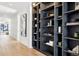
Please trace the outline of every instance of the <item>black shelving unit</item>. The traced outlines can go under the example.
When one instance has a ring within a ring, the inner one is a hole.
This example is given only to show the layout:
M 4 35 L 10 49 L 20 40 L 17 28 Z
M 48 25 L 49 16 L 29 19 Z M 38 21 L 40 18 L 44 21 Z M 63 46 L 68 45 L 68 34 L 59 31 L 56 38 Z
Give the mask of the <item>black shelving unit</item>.
M 43 2 L 40 3 L 41 7 L 41 30 L 40 39 L 41 37 L 40 50 L 42 51 L 47 55 L 54 55 L 54 45 L 53 47 L 54 39 L 54 3 L 49 2 L 47 3 L 41 3 Z
M 79 54 L 79 50 L 78 52 L 79 46 L 79 34 L 78 36 L 79 30 L 79 16 L 78 18 L 79 14 L 79 6 L 78 8 L 79 4 L 78 2 L 66 2 L 64 3 L 63 4 L 63 23 L 62 21 L 63 25 L 63 43 L 62 41 L 63 48 L 62 53 L 63 51 L 63 55 L 72 56 L 78 56 Z
M 40 47 L 40 13 L 39 8 L 40 10 L 40 4 L 38 3 L 34 3 L 37 5 L 33 6 L 32 11 L 33 11 L 32 16 L 33 14 L 33 21 L 32 19 L 33 27 L 32 25 L 33 29 L 33 32 L 32 37 L 33 35 L 32 44 L 33 48 L 38 49 L 39 51 Z
M 39 18 L 40 19 L 40 21 L 37 20 L 37 24 L 38 23 L 40 23 L 40 27 L 38 24 L 37 27 L 33 27 L 38 29 L 35 31 L 38 31 L 34 33 L 34 31 L 33 33 L 34 35 L 32 36 L 34 37 L 35 34 L 36 35 L 36 39 L 35 40 L 36 44 L 36 48 L 38 48 L 37 46 L 41 47 L 39 49 L 39 51 L 40 51 L 47 55 L 52 55 L 53 57 L 53 55 L 57 56 L 57 55 L 61 56 L 62 54 L 62 44 L 61 46 L 62 40 L 62 31 L 61 33 L 62 29 L 62 2 L 57 2 L 59 3 L 55 2 L 57 3 L 53 2 L 42 2 L 38 3 L 40 4 L 40 9 L 36 7 L 37 8 L 34 7 L 35 10 L 41 10 L 40 11 L 40 17 L 39 17 L 38 16 L 39 13 L 36 11 L 35 12 L 37 13 L 37 19 Z M 40 33 L 38 36 L 39 28 L 40 29 Z M 35 24 L 36 22 L 32 22 Z M 39 42 L 41 43 L 36 43 Z M 32 39 L 34 40 L 34 38 Z M 33 17 L 34 19 L 34 16 Z
M 79 47 L 79 2 L 39 2 L 41 3 L 36 3 L 38 4 L 34 7 L 32 8 L 34 9 L 33 14 L 33 41 L 32 39 L 33 47 L 35 48 L 40 50 L 38 51 L 40 51 L 47 55 L 58 56 L 78 56 L 79 54 L 79 49 L 78 51 Z M 35 17 L 35 21 L 34 19 Z M 35 25 L 36 24 L 38 25 Z
M 62 56 L 62 2 L 57 2 L 55 3 L 54 12 L 55 15 L 54 20 L 54 55 L 57 56 Z

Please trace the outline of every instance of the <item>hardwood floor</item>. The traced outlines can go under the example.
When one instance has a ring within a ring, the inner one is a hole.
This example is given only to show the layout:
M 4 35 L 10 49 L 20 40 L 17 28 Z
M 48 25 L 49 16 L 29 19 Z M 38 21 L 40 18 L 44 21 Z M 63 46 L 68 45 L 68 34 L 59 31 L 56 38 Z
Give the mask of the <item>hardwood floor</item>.
M 45 56 L 45 55 L 34 49 L 30 48 L 28 48 L 22 44 L 16 41 L 16 40 L 9 36 L 5 35 L 0 35 L 0 56 Z

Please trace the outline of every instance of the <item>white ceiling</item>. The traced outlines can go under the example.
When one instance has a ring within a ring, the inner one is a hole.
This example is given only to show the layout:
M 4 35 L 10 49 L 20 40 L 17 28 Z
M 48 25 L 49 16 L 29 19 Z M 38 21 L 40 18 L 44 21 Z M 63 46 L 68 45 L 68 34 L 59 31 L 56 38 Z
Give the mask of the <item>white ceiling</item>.
M 30 2 L 0 2 L 0 17 L 10 18 L 15 16 L 19 13 L 26 12 L 28 11 L 29 3 Z M 16 11 L 16 12 L 15 13 L 15 11 Z
M 30 7 L 28 6 L 28 2 L 0 2 L 0 5 L 8 8 L 11 10 L 12 9 L 18 11 L 16 12 L 21 12 L 26 11 L 26 7 Z M 7 12 L 7 9 L 4 11 Z M 2 9 L 1 7 L 0 10 Z M 2 12 L 1 10 L 0 12 Z

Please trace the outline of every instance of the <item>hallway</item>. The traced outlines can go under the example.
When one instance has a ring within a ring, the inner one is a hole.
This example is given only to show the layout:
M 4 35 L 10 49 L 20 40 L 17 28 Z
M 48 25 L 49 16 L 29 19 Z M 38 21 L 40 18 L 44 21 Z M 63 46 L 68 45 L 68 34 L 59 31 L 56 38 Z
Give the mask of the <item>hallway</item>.
M 13 38 L 7 35 L 0 35 L 0 56 L 43 56 L 45 55 L 41 53 L 34 49 L 30 48 L 28 48 L 19 42 L 17 41 Z

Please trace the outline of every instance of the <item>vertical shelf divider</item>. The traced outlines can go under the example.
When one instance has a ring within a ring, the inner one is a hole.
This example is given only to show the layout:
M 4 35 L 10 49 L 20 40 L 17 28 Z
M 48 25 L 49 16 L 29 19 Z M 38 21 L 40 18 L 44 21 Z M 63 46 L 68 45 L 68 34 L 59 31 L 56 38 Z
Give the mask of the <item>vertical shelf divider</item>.
M 64 2 L 63 3 L 62 9 L 63 7 L 62 12 L 62 56 L 66 56 L 66 52 L 65 54 L 64 49 L 68 48 L 67 47 L 67 39 L 66 41 L 64 37 L 67 36 L 67 29 L 66 25 L 67 19 L 67 14 L 63 13 L 66 11 L 67 11 L 67 4 L 68 3 Z
M 58 49 L 57 44 L 58 40 L 57 29 L 58 25 L 57 21 L 58 11 L 56 7 L 55 8 L 56 3 L 54 3 L 54 55 L 57 56 L 58 54 Z

